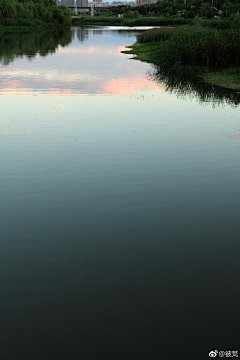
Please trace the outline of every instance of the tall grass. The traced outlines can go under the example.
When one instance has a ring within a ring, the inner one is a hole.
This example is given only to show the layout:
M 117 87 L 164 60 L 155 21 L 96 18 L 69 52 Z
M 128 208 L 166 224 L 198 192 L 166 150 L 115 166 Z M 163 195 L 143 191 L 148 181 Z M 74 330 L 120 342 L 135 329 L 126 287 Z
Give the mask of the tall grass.
M 157 28 L 146 31 L 142 34 L 143 35 L 138 36 L 138 42 L 143 43 L 155 42 L 164 41 L 168 39 L 174 34 L 185 32 L 187 31 L 188 33 L 191 29 L 191 28 L 184 26 L 180 26 L 178 27 L 173 27 L 175 28 L 167 27 Z
M 226 29 L 230 29 L 231 27 L 231 22 L 225 19 L 193 19 L 190 24 L 194 26 L 202 27 L 206 28 L 219 29 L 219 30 Z
M 191 66 L 204 68 L 208 71 L 216 71 L 224 68 L 240 66 L 240 31 L 232 29 L 219 31 L 214 29 L 204 28 L 186 27 L 183 29 L 179 28 L 175 29 L 161 29 L 147 32 L 140 36 L 138 42 L 143 43 L 156 41 L 158 42 L 155 55 L 153 53 L 153 62 L 161 67 L 176 68 L 187 66 Z

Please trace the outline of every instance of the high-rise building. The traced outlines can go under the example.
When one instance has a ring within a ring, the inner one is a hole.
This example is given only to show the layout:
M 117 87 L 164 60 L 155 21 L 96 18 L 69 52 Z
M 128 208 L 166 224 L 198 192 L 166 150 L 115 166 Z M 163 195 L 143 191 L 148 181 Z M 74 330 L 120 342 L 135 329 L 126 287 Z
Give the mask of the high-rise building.
M 74 0 L 61 0 L 61 4 L 65 6 L 71 7 L 75 7 Z
M 153 2 L 153 0 L 136 0 L 136 5 L 139 6 L 139 5 L 152 4 Z
M 88 4 L 88 0 L 76 0 L 76 6 L 79 7 L 88 7 L 89 5 Z

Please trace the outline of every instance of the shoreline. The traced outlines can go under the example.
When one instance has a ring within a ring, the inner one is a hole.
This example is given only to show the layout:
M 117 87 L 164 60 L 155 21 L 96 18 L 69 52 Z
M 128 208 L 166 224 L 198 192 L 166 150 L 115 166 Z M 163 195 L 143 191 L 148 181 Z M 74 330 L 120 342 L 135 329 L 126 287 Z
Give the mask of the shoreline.
M 240 90 L 240 70 L 234 67 L 229 70 L 224 70 L 216 72 L 212 72 L 200 73 L 196 76 L 205 82 L 211 85 L 219 86 L 227 89 L 236 90 Z M 121 53 L 132 55 L 135 55 L 130 59 L 137 60 L 157 65 L 154 61 L 153 56 L 158 48 L 158 43 L 156 42 L 146 43 L 142 44 L 142 43 L 137 42 L 131 46 L 126 46 L 126 50 L 121 51 Z
M 12 32 L 37 32 L 60 30 L 69 29 L 72 27 L 70 26 L 52 26 L 50 27 L 46 25 L 46 26 L 6 26 L 0 26 L 0 36 L 1 34 L 1 33 Z
M 48 30 L 48 28 L 46 27 L 39 27 L 21 26 L 1 26 L 0 29 L 0 34 L 6 32 L 30 32 L 41 31 Z
M 150 26 L 154 27 L 163 26 L 177 26 L 186 25 L 192 22 L 192 19 L 185 19 L 181 18 L 179 19 L 169 18 L 151 17 L 125 18 L 121 18 L 114 16 L 105 17 L 103 16 L 91 17 L 87 16 L 79 18 L 76 19 L 72 18 L 72 26 L 111 26 L 128 26 L 132 27 L 139 26 Z

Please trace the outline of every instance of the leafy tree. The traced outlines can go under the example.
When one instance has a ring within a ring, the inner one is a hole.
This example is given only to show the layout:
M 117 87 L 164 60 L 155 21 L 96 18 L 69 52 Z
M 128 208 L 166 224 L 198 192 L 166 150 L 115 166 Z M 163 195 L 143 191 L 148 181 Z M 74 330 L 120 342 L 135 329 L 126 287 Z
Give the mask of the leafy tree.
M 225 11 L 227 16 L 228 16 L 235 12 L 235 10 L 234 12 L 235 8 L 234 4 L 230 1 L 227 1 L 223 6 L 223 10 Z
M 211 6 L 209 2 L 204 3 L 202 4 L 202 8 L 205 13 L 206 17 L 208 17 L 209 12 L 210 14 Z
M 124 14 L 123 15 L 124 18 L 134 18 L 135 16 L 134 17 L 134 12 L 130 10 L 128 10 L 128 12 Z
M 21 19 L 34 19 L 46 24 L 51 25 L 58 25 L 71 26 L 71 16 L 70 12 L 68 8 L 64 6 L 57 7 L 55 0 L 0 0 L 0 14 L 1 24 L 4 20 L 5 25 L 12 25 L 21 26 Z M 29 22 L 29 26 L 36 26 L 37 22 Z M 19 21 L 17 22 L 10 21 L 11 18 Z M 26 20 L 23 26 L 28 26 Z
M 134 12 L 134 18 L 138 18 L 139 17 L 139 13 L 136 9 Z

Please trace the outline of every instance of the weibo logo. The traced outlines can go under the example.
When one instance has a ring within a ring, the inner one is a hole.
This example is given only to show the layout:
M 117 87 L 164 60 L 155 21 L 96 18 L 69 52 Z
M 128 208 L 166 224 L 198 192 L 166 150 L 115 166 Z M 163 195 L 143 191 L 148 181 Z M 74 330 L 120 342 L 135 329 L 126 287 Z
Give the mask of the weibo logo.
M 217 350 L 213 350 L 215 351 L 210 351 L 209 356 L 209 357 L 213 358 L 217 356 L 218 352 Z

